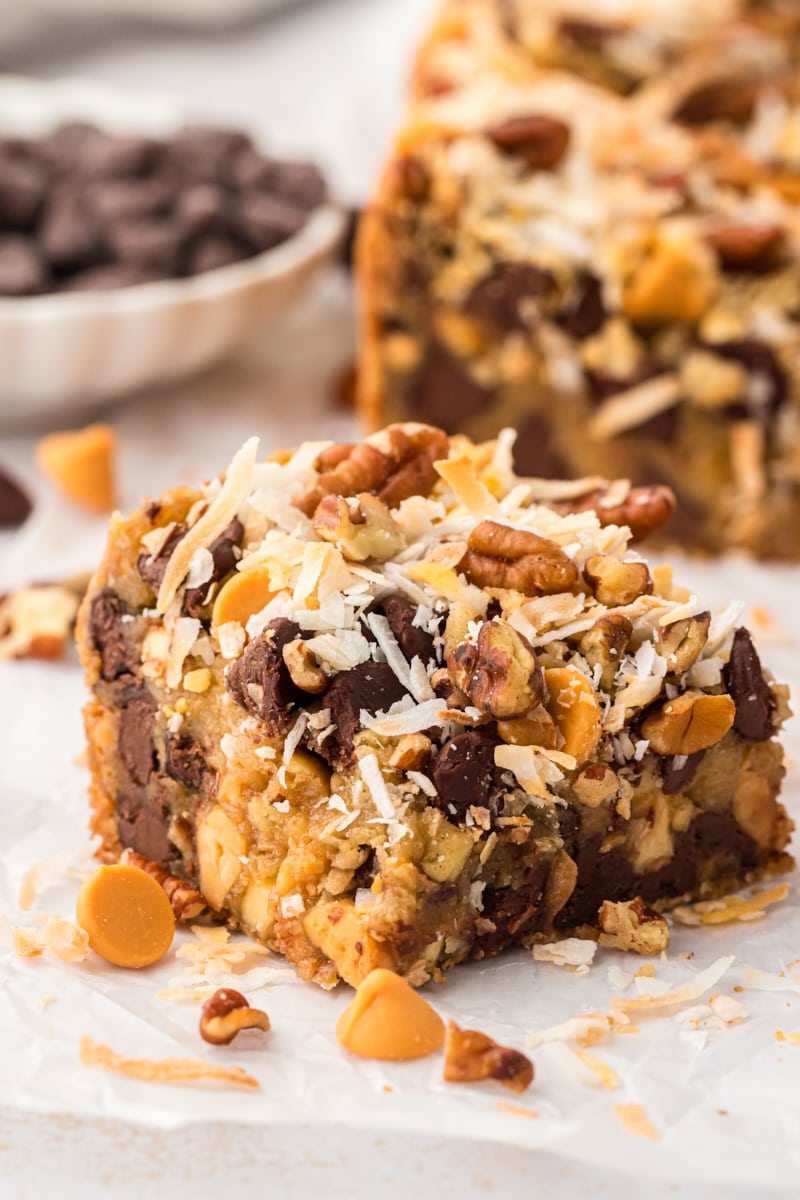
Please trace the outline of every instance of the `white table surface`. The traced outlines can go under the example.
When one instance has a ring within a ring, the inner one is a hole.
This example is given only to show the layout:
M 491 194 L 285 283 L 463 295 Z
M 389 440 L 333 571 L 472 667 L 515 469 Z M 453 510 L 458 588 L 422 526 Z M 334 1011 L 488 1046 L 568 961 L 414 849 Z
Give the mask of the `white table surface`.
M 325 165 L 338 193 L 352 203 L 367 196 L 392 127 L 398 121 L 411 47 L 432 5 L 431 0 L 325 0 L 212 35 L 127 25 L 115 34 L 107 23 L 87 22 L 74 27 L 54 19 L 45 42 L 22 42 L 0 52 L 0 67 L 43 77 L 85 76 L 130 89 L 149 89 L 175 96 L 197 117 L 247 124 L 279 150 L 313 155 Z M 747 1190 L 665 1185 L 660 1180 L 605 1176 L 549 1155 L 436 1138 L 377 1137 L 339 1130 L 298 1129 L 289 1136 L 220 1125 L 167 1133 L 130 1127 L 0 1111 L 0 1198 L 134 1196 L 242 1197 L 253 1194 L 292 1200 L 320 1193 L 336 1198 L 432 1196 L 569 1198 L 682 1200 L 746 1200 Z M 291 444 L 306 436 L 342 438 L 354 433 L 351 418 L 331 403 L 332 381 L 352 357 L 352 296 L 343 272 L 330 272 L 301 306 L 273 325 L 245 355 L 191 384 L 124 403 L 108 415 L 121 439 L 121 498 L 123 508 L 178 481 L 216 473 L 248 434 L 258 432 L 266 449 Z M 38 510 L 23 535 L 0 537 L 0 587 L 85 569 L 100 551 L 105 525 L 69 510 L 38 478 L 33 467 L 33 433 L 0 437 L 0 461 L 15 467 L 37 495 Z

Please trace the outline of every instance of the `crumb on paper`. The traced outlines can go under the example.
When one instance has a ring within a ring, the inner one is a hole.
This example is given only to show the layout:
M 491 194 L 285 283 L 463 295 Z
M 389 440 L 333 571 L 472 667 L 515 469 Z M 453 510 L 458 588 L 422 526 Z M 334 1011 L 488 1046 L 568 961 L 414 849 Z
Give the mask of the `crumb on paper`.
M 789 882 L 783 882 L 763 891 L 754 891 L 748 900 L 736 894 L 713 900 L 703 901 L 690 905 L 676 907 L 671 914 L 675 920 L 682 924 L 691 926 L 716 925 L 735 921 L 748 922 L 762 919 L 768 907 L 785 899 L 789 891 Z
M 757 627 L 763 630 L 768 630 L 774 625 L 774 618 L 767 607 L 761 605 L 751 606 L 750 613 L 750 617 L 753 624 Z
M 156 994 L 159 1000 L 170 1003 L 182 1005 L 194 1005 L 201 1004 L 217 990 L 213 987 L 202 987 L 194 988 L 186 986 L 177 986 L 159 990 Z
M 239 1066 L 225 1066 L 193 1059 L 177 1058 L 152 1059 L 144 1058 L 127 1058 L 118 1054 L 105 1044 L 96 1042 L 86 1034 L 80 1040 L 79 1059 L 83 1066 L 100 1066 L 110 1071 L 143 1081 L 162 1083 L 188 1083 L 206 1081 L 216 1081 L 255 1090 L 260 1090 L 260 1083 Z
M 655 977 L 656 973 L 655 963 L 649 962 L 642 965 L 635 973 L 634 977 L 636 978 Z
M 574 1042 L 586 1049 L 609 1038 L 613 1025 L 612 1019 L 606 1014 L 593 1012 L 574 1016 L 566 1021 L 542 1030 L 528 1034 L 527 1043 L 532 1049 L 550 1042 Z
M 27 927 L 11 926 L 11 940 L 13 952 L 19 956 L 29 958 L 40 957 L 45 950 L 49 950 L 62 961 L 68 963 L 81 962 L 87 957 L 89 950 L 89 936 L 73 922 L 61 917 L 48 916 L 42 927 Z
M 538 1119 L 540 1115 L 539 1111 L 534 1110 L 502 1100 L 495 1101 L 496 1107 L 499 1111 L 510 1115 L 534 1119 Z
M 533 949 L 533 957 L 535 961 L 549 963 L 553 965 L 576 968 L 589 967 L 593 961 L 597 950 L 597 943 L 589 939 L 573 938 L 567 938 L 558 942 L 552 943 L 534 944 Z
M 781 1042 L 787 1042 L 794 1045 L 800 1045 L 800 1032 L 794 1032 L 787 1034 L 780 1030 L 775 1031 L 775 1040 Z
M 53 993 L 47 993 L 38 997 L 35 1003 L 36 1007 L 39 1011 L 44 1011 L 59 998 Z
M 643 995 L 633 998 L 613 997 L 611 1001 L 612 1014 L 617 1018 L 624 1016 L 662 1016 L 669 1015 L 698 1000 L 721 978 L 734 961 L 734 956 L 726 956 L 718 959 L 685 984 L 671 988 L 659 995 Z
M 228 930 L 222 927 L 213 927 L 191 926 L 196 939 L 183 942 L 175 952 L 175 958 L 187 961 L 200 978 L 212 980 L 229 973 L 235 973 L 236 968 L 245 969 L 249 958 L 253 956 L 269 956 L 270 952 L 266 947 L 254 941 L 243 941 L 230 942 Z
M 614 1104 L 613 1109 L 615 1115 L 622 1125 L 631 1133 L 638 1137 L 653 1140 L 660 1140 L 660 1135 L 653 1125 L 642 1106 L 634 1103 L 628 1104 Z

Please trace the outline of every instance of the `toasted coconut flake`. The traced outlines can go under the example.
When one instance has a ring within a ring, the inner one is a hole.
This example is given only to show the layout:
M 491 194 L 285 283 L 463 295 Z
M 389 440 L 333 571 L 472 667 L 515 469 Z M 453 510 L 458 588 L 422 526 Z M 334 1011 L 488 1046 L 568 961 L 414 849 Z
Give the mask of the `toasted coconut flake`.
M 494 1103 L 499 1111 L 510 1115 L 535 1119 L 539 1118 L 540 1114 L 538 1111 L 529 1109 L 523 1106 L 516 1105 L 502 1100 L 498 1100 Z
M 586 1077 L 591 1086 L 598 1086 L 608 1090 L 614 1090 L 620 1087 L 620 1079 L 609 1065 L 596 1056 L 582 1050 L 573 1050 L 573 1054 L 588 1068 L 594 1078 Z
M 733 997 L 721 993 L 711 996 L 709 1003 L 714 1015 L 722 1020 L 726 1025 L 737 1024 L 747 1019 L 748 1015 L 746 1008 L 740 1001 Z
M 93 1041 L 88 1035 L 83 1035 L 80 1042 L 79 1059 L 83 1066 L 100 1066 L 110 1071 L 143 1081 L 162 1083 L 189 1083 L 209 1080 L 229 1084 L 253 1090 L 260 1090 L 260 1083 L 240 1067 L 208 1063 L 200 1060 L 180 1058 L 151 1059 L 145 1058 L 127 1058 L 118 1054 L 107 1045 Z
M 45 993 L 37 998 L 36 1003 L 35 1001 L 36 1007 L 39 1011 L 44 1011 L 51 1005 L 56 1002 L 58 998 L 55 993 Z
M 534 479 L 526 480 L 531 498 L 544 503 L 579 498 L 606 487 L 608 482 L 604 476 L 589 476 L 573 480 L 543 479 Z
M 177 545 L 170 558 L 157 596 L 156 607 L 163 614 L 169 607 L 188 573 L 196 551 L 209 546 L 232 521 L 247 496 L 252 478 L 258 447 L 258 438 L 249 439 L 235 455 L 226 473 L 225 481 L 207 510 Z
M 699 902 L 689 906 L 680 906 L 673 911 L 672 915 L 680 923 L 691 926 L 704 925 L 716 925 L 737 921 L 746 922 L 761 919 L 768 907 L 785 899 L 789 891 L 789 882 L 784 882 L 775 885 L 746 899 L 737 895 L 730 895 L 717 900 Z
M 62 961 L 69 963 L 83 961 L 87 957 L 89 949 L 88 935 L 74 923 L 64 918 L 49 915 L 42 927 L 11 927 L 11 940 L 14 953 L 22 957 L 40 957 L 47 948 Z
M 612 1020 L 607 1014 L 599 1013 L 578 1014 L 564 1022 L 528 1035 L 527 1044 L 533 1048 L 551 1042 L 576 1042 L 580 1047 L 588 1048 L 605 1040 L 610 1036 L 613 1026 Z
M 775 1031 L 775 1040 L 781 1042 L 788 1042 L 794 1045 L 800 1045 L 800 1032 L 794 1032 L 787 1034 L 780 1030 Z
M 734 956 L 726 956 L 718 959 L 693 979 L 687 983 L 671 989 L 658 996 L 642 996 L 630 998 L 613 997 L 611 1003 L 613 1016 L 644 1017 L 669 1015 L 699 999 L 721 978 L 734 961 Z
M 680 401 L 682 394 L 680 382 L 675 375 L 664 374 L 633 387 L 607 400 L 587 425 L 589 437 L 598 441 L 605 441 L 631 429 L 637 428 L 652 418 L 672 408 Z
M 777 975 L 756 968 L 744 967 L 742 974 L 742 982 L 745 989 L 749 990 L 773 992 L 785 992 L 800 993 L 800 974 L 792 973 L 788 975 L 783 974 Z
M 20 888 L 18 899 L 19 908 L 24 911 L 31 910 L 39 894 L 51 884 L 66 876 L 67 870 L 75 857 L 72 851 L 61 851 L 51 856 L 41 859 L 34 860 L 25 871 Z
M 622 1125 L 631 1133 L 638 1137 L 653 1140 L 660 1140 L 660 1135 L 650 1120 L 642 1106 L 638 1104 L 632 1103 L 630 1104 L 614 1104 L 613 1109 L 615 1115 Z
M 466 455 L 455 459 L 435 461 L 434 466 L 439 474 L 451 488 L 459 502 L 476 518 L 492 517 L 498 515 L 498 503 L 486 487 L 477 477 L 474 463 Z
M 410 579 L 426 584 L 443 597 L 452 602 L 462 602 L 471 608 L 478 614 L 484 615 L 488 606 L 489 598 L 481 589 L 464 581 L 452 568 L 433 561 L 413 564 L 406 568 L 406 574 Z
M 369 754 L 359 760 L 359 769 L 363 779 L 367 786 L 371 795 L 377 811 L 384 820 L 393 821 L 396 815 L 394 805 L 390 796 L 377 759 L 374 754 Z
M 573 938 L 564 939 L 558 942 L 542 944 L 533 944 L 533 956 L 535 961 L 546 962 L 554 965 L 572 967 L 589 966 L 594 959 L 597 949 L 597 943 L 587 939 Z

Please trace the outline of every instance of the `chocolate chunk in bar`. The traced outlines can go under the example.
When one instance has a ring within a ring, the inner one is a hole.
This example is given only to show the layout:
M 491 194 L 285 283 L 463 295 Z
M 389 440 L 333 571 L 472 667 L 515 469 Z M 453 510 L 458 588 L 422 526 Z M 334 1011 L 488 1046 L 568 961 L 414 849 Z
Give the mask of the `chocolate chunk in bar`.
M 300 635 L 299 625 L 285 618 L 278 618 L 269 622 L 262 633 L 249 643 L 241 657 L 231 664 L 227 674 L 227 688 L 234 700 L 249 712 L 264 720 L 269 734 L 278 735 L 285 731 L 290 708 L 302 694 L 293 683 L 282 656 L 283 647 Z
M 785 370 L 771 347 L 761 340 L 752 337 L 712 344 L 713 352 L 720 357 L 739 363 L 747 370 L 753 383 L 758 386 L 763 399 L 743 409 L 743 416 L 754 415 L 768 420 L 785 402 L 789 394 L 789 381 Z
M 13 528 L 22 525 L 30 514 L 32 507 L 29 497 L 17 483 L 0 468 L 0 528 Z
M 149 692 L 141 687 L 120 707 L 118 746 L 121 758 L 135 782 L 145 785 L 156 765 L 155 749 L 153 739 L 156 704 Z
M 438 795 L 433 802 L 449 814 L 455 809 L 455 815 L 462 821 L 469 806 L 486 806 L 494 785 L 494 751 L 499 742 L 497 738 L 480 731 L 469 731 L 455 736 L 447 742 L 438 755 L 433 766 L 432 776 Z
M 730 659 L 724 670 L 726 686 L 736 706 L 734 729 L 745 740 L 757 742 L 768 740 L 773 734 L 772 714 L 773 703 L 769 685 L 764 677 L 761 663 L 750 634 L 746 628 L 740 627 L 735 631 Z
M 500 262 L 494 267 L 491 273 L 477 283 L 466 298 L 464 308 L 467 313 L 495 327 L 499 332 L 506 333 L 518 329 L 526 329 L 535 323 L 539 315 L 539 303 L 553 293 L 554 279 L 551 272 L 531 264 Z
M 170 816 L 168 797 L 157 776 L 153 776 L 153 781 L 150 787 L 120 793 L 117 797 L 116 807 L 118 835 L 122 847 L 131 848 L 151 862 L 167 868 L 175 854 L 175 849 L 168 835 Z
M 379 605 L 404 655 L 409 662 L 416 656 L 426 665 L 435 660 L 434 637 L 425 630 L 413 624 L 417 609 L 402 595 L 393 595 L 382 600 Z
M 666 795 L 678 793 L 690 786 L 706 753 L 703 749 L 690 755 L 665 757 L 662 763 L 662 789 Z
M 332 722 L 336 725 L 336 732 L 327 739 L 320 750 L 334 763 L 344 765 L 352 762 L 355 736 L 361 728 L 360 712 L 364 710 L 371 714 L 386 711 L 408 693 L 387 663 L 364 662 L 349 670 L 341 672 L 335 676 L 325 696 L 325 706 L 330 709 Z
M 49 271 L 37 245 L 29 239 L 21 236 L 0 236 L 0 295 L 15 296 L 33 295 L 46 290 L 50 281 Z
M 461 362 L 437 340 L 433 339 L 412 385 L 409 397 L 409 406 L 415 419 L 432 423 L 451 433 L 459 429 L 464 421 L 486 410 L 492 402 L 492 393 L 473 380 Z
M 240 547 L 244 529 L 240 521 L 236 517 L 210 546 L 209 551 L 213 560 L 213 569 L 210 579 L 199 587 L 187 589 L 184 596 L 183 609 L 189 616 L 200 617 L 211 587 L 233 571 L 238 560 Z
M 567 294 L 557 320 L 560 327 L 573 337 L 582 340 L 598 332 L 606 320 L 607 314 L 602 293 L 602 286 L 597 277 L 590 272 L 584 271 L 579 273 Z
M 167 537 L 156 555 L 150 555 L 143 551 L 136 560 L 136 567 L 140 576 L 152 589 L 154 593 L 158 593 L 169 561 L 178 543 L 185 536 L 186 530 L 184 524 L 177 524 Z
M 2 155 L 0 159 L 0 226 L 7 230 L 24 231 L 31 229 L 36 221 L 45 197 L 47 182 L 44 170 L 36 163 Z
M 187 734 L 168 734 L 164 770 L 169 777 L 180 783 L 190 791 L 199 792 L 207 790 L 213 774 L 208 764 L 202 749 L 197 741 Z
M 79 193 L 67 191 L 55 194 L 48 203 L 39 233 L 41 247 L 52 266 L 58 270 L 67 270 L 90 265 L 98 258 L 101 248 L 97 228 L 83 198 Z
M 299 230 L 304 222 L 304 216 L 298 208 L 277 197 L 253 193 L 243 195 L 239 201 L 232 206 L 231 220 L 233 229 L 257 251 L 265 251 L 286 240 Z
M 140 660 L 136 646 L 126 631 L 124 617 L 128 615 L 128 611 L 122 600 L 109 589 L 105 588 L 96 594 L 91 602 L 89 622 L 90 635 L 94 648 L 101 654 L 101 676 L 103 680 L 113 681 L 124 675 L 134 675 L 138 673 Z

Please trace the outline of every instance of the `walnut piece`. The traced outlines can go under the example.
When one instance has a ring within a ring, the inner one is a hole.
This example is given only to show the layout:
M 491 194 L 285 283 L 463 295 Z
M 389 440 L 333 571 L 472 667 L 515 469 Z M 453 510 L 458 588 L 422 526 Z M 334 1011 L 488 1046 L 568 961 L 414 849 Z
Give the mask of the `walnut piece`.
M 618 795 L 621 789 L 620 779 L 614 771 L 606 765 L 601 763 L 590 763 L 577 776 L 573 782 L 573 790 L 580 803 L 590 808 L 594 808 L 612 799 Z
M 155 863 L 130 849 L 124 849 L 120 857 L 120 862 L 124 865 L 136 867 L 152 876 L 165 892 L 172 908 L 176 921 L 188 923 L 207 911 L 208 905 L 198 890 L 185 880 L 171 874 Z
M 600 618 L 584 635 L 580 643 L 580 650 L 593 670 L 599 663 L 601 669 L 600 684 L 604 690 L 610 690 L 631 637 L 633 629 L 631 621 L 622 614 L 612 613 Z
M 382 500 L 368 492 L 363 492 L 349 499 L 339 495 L 328 495 L 321 500 L 314 513 L 313 520 L 314 531 L 321 539 L 334 544 L 349 561 L 362 562 L 370 558 L 384 562 L 397 554 L 405 545 L 405 538 Z
M 495 1080 L 511 1091 L 521 1093 L 529 1087 L 534 1077 L 533 1063 L 522 1053 L 511 1048 L 501 1046 L 490 1037 L 478 1031 L 462 1029 L 450 1019 L 445 1042 L 445 1056 L 443 1078 L 449 1082 L 474 1082 L 486 1080 Z
M 200 1015 L 199 1028 L 202 1039 L 213 1045 L 227 1045 L 242 1031 L 248 1029 L 260 1029 L 266 1031 L 270 1030 L 270 1022 L 266 1013 L 261 1010 L 250 1008 L 246 999 L 240 992 L 229 988 L 219 988 L 204 1004 Z
M 666 950 L 670 939 L 670 931 L 666 919 L 648 907 L 639 896 L 632 900 L 618 902 L 604 901 L 599 911 L 598 920 L 602 931 L 598 940 L 601 945 L 644 955 L 657 955 Z
M 534 652 L 526 638 L 504 620 L 496 619 L 482 623 L 476 641 L 462 642 L 448 657 L 448 670 L 453 684 L 467 695 L 472 704 L 494 719 L 506 721 L 524 717 L 542 702 L 544 695 L 543 677 Z
M 533 746 L 556 749 L 558 740 L 558 733 L 555 721 L 542 704 L 535 708 L 526 717 L 498 722 L 497 731 L 502 740 L 510 745 Z
M 652 581 L 648 567 L 644 562 L 630 561 L 622 561 L 613 556 L 599 554 L 590 556 L 585 566 L 584 574 L 591 587 L 598 602 L 608 607 L 617 607 L 630 604 L 641 595 L 652 593 Z
M 578 573 L 574 563 L 557 544 L 532 532 L 514 529 L 490 520 L 483 520 L 472 531 L 468 540 L 468 548 L 459 564 L 459 568 L 471 582 L 480 587 L 489 587 L 515 590 L 529 596 L 556 594 L 570 591 L 577 583 Z
M 310 694 L 319 694 L 325 691 L 329 682 L 328 677 L 319 665 L 316 658 L 303 639 L 299 638 L 283 646 L 282 657 L 293 683 L 301 690 Z
M 689 755 L 708 748 L 721 740 L 732 727 L 735 715 L 735 704 L 729 695 L 709 695 L 693 689 L 651 710 L 642 722 L 642 736 L 650 742 L 650 747 L 657 753 L 663 755 Z
M 420 732 L 401 736 L 393 750 L 389 759 L 389 766 L 398 770 L 417 770 L 424 766 L 431 756 L 432 744 L 429 738 Z
M 659 628 L 657 635 L 658 652 L 667 660 L 669 678 L 676 678 L 688 671 L 697 661 L 707 642 L 711 616 L 707 611 Z

